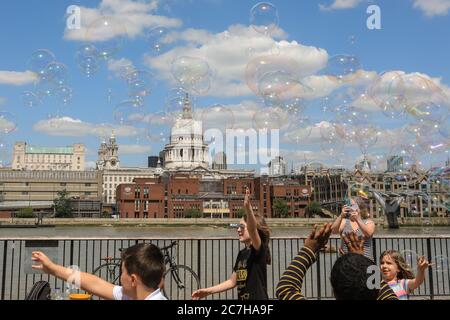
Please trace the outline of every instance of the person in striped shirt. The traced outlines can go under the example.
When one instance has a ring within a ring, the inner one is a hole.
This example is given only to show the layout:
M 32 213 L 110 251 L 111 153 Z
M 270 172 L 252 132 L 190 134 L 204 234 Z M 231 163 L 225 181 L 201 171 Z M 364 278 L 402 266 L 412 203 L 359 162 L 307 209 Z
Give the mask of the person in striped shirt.
M 331 271 L 331 282 L 333 289 L 334 295 L 337 300 L 398 300 L 398 298 L 386 282 L 381 281 L 380 288 L 369 288 L 368 281 L 371 275 L 368 271 L 369 268 L 375 266 L 374 262 L 364 256 L 364 240 L 359 238 L 354 234 L 348 236 L 344 236 L 344 240 L 347 244 L 349 253 L 346 254 L 337 259 Z M 326 223 L 319 229 L 315 226 L 305 242 L 304 246 L 288 267 L 282 276 L 277 286 L 276 294 L 279 300 L 301 300 L 306 299 L 302 291 L 303 280 L 309 267 L 316 261 L 316 254 L 325 246 L 332 231 L 332 223 Z
M 383 278 L 389 285 L 401 301 L 402 300 L 408 300 L 408 295 L 420 286 L 424 282 L 425 276 L 425 270 L 432 265 L 422 256 L 418 257 L 418 266 L 417 275 L 415 278 L 413 272 L 400 253 L 394 250 L 387 250 L 382 253 L 380 258 L 381 264 L 380 268 L 382 273 Z

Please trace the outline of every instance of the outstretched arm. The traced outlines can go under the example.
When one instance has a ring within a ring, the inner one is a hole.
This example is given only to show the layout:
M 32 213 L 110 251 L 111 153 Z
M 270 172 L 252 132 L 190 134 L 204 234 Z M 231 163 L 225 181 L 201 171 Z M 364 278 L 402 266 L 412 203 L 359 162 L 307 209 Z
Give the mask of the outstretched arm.
M 261 239 L 258 233 L 257 228 L 257 222 L 251 205 L 250 198 L 250 191 L 247 187 L 244 202 L 244 207 L 246 214 L 247 229 L 251 240 L 253 248 L 258 252 L 261 246 Z
M 425 271 L 428 267 L 432 266 L 425 258 L 424 256 L 420 256 L 418 259 L 418 268 L 416 278 L 408 280 L 408 288 L 410 292 L 411 292 L 418 288 L 424 281 L 425 277 Z
M 64 281 L 75 282 L 75 284 L 80 286 L 81 289 L 93 294 L 103 299 L 112 300 L 114 299 L 113 292 L 114 285 L 94 275 L 74 270 L 54 263 L 42 252 L 32 252 L 32 260 L 41 264 L 32 266 L 33 269 L 40 270 L 46 273 L 54 276 Z
M 207 288 L 200 289 L 193 292 L 192 295 L 192 299 L 194 300 L 198 300 L 206 297 L 209 295 L 226 291 L 235 288 L 237 284 L 237 279 L 236 272 L 233 272 L 233 273 L 229 279 L 215 286 Z

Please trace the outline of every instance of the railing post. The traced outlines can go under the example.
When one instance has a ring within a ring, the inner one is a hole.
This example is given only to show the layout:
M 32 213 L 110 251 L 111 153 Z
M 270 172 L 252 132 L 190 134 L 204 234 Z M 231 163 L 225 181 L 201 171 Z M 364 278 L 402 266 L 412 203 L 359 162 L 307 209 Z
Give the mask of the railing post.
M 7 254 L 8 240 L 5 240 L 4 243 L 3 261 L 2 276 L 2 284 L 0 300 L 4 301 L 5 290 L 6 272 L 7 258 Z
M 200 274 L 201 262 L 201 240 L 198 239 L 197 242 L 197 274 L 199 278 L 200 284 L 201 287 L 201 278 Z
M 377 249 L 376 243 L 376 239 L 374 238 L 372 238 L 372 246 L 373 260 L 377 266 L 377 260 L 378 256 L 377 258 L 376 247 Z
M 432 301 L 434 298 L 434 288 L 433 277 L 432 268 L 428 268 L 429 279 L 430 283 L 430 297 Z M 429 238 L 427 238 L 427 252 L 428 256 L 427 258 L 430 263 L 432 261 L 431 246 L 431 239 Z
M 317 284 L 318 300 L 321 300 L 321 284 L 320 261 L 320 252 L 318 252 L 317 255 L 316 265 L 317 275 Z
M 74 240 L 70 240 L 70 264 L 68 265 L 72 266 L 73 264 L 73 252 L 74 244 Z

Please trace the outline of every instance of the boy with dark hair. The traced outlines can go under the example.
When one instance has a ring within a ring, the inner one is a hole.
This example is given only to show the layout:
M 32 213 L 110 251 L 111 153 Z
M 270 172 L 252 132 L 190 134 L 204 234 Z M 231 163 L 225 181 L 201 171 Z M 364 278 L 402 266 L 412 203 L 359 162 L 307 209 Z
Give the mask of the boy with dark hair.
M 128 248 L 122 252 L 121 275 L 120 281 L 122 286 L 115 286 L 92 274 L 76 271 L 54 263 L 46 256 L 41 252 L 32 252 L 32 260 L 41 264 L 32 266 L 33 268 L 54 276 L 65 281 L 74 281 L 77 286 L 86 291 L 107 300 L 168 300 L 161 294 L 160 287 L 162 286 L 165 267 L 163 255 L 160 249 L 152 244 L 138 244 Z
M 344 240 L 348 247 L 350 253 L 344 255 L 337 260 L 333 266 L 331 273 L 331 281 L 336 300 L 398 300 L 398 298 L 386 282 L 382 281 L 379 289 L 371 289 L 368 285 L 368 280 L 371 275 L 368 271 L 368 267 L 375 265 L 371 260 L 363 256 L 364 252 L 364 239 L 359 239 L 354 233 L 348 236 L 344 236 Z M 301 300 L 305 299 L 301 289 L 302 289 L 303 280 L 309 267 L 316 261 L 316 255 L 327 243 L 332 230 L 332 223 L 327 223 L 321 227 L 318 231 L 316 226 L 305 241 L 304 246 L 290 264 L 278 283 L 276 295 L 280 300 Z

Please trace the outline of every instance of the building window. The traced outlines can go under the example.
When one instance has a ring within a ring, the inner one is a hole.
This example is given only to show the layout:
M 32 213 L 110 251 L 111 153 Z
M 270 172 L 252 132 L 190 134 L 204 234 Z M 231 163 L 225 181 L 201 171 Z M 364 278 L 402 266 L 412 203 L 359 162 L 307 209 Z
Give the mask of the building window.
M 68 184 L 66 183 L 60 183 L 60 186 L 66 186 Z
M 24 195 L 28 195 L 28 192 L 26 191 L 22 191 L 22 193 L 20 194 Z
M 91 185 L 91 183 L 85 183 L 86 188 L 87 187 L 90 187 Z
M 91 196 L 91 192 L 85 192 L 84 194 L 89 196 L 90 194 Z
M 139 200 L 135 200 L 135 211 L 140 211 L 140 201 Z
M 140 186 L 136 186 L 135 191 L 135 198 L 140 198 Z
M 143 202 L 144 206 L 144 212 L 148 212 L 148 201 L 145 201 Z
M 149 196 L 149 187 L 144 187 L 144 198 L 148 198 Z

